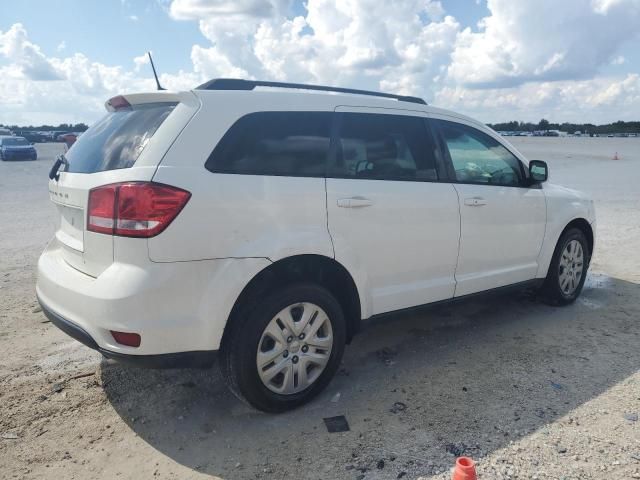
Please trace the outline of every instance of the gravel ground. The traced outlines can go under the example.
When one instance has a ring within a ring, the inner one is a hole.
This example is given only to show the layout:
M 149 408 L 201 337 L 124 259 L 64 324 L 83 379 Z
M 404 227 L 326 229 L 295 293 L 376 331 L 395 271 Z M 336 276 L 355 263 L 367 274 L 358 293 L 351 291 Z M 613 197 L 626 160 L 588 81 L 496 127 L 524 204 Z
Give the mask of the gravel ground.
M 240 404 L 223 386 L 216 371 L 152 371 L 129 368 L 107 361 L 54 328 L 39 311 L 34 293 L 36 259 L 54 231 L 54 208 L 48 203 L 46 174 L 60 145 L 39 144 L 40 161 L 0 164 L 0 352 L 0 478 L 179 478 L 272 479 L 295 478 L 326 479 L 448 479 L 456 455 L 467 454 L 478 462 L 479 479 L 591 479 L 640 478 L 640 301 L 640 139 L 517 138 L 513 141 L 528 157 L 548 160 L 554 181 L 589 192 L 597 202 L 598 225 L 596 255 L 582 296 L 572 307 L 554 308 L 538 303 L 531 294 L 494 296 L 431 310 L 420 315 L 403 315 L 369 324 L 348 348 L 339 375 L 315 402 L 282 416 L 262 414 Z M 344 415 L 351 430 L 328 434 L 323 418 Z M 610 160 L 616 151 L 621 160 Z

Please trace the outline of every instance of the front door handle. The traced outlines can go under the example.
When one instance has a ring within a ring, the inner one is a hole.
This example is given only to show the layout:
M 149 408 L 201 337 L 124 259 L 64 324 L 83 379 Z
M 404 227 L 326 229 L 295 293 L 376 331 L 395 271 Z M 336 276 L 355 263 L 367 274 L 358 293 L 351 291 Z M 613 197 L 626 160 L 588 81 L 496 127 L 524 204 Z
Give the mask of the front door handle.
M 482 206 L 487 204 L 487 202 L 484 198 L 480 197 L 473 197 L 469 198 L 465 198 L 464 200 L 464 204 L 468 206 Z
M 344 208 L 360 208 L 369 206 L 374 205 L 372 201 L 366 198 L 362 197 L 351 197 L 349 198 L 341 198 L 337 200 L 337 206 Z

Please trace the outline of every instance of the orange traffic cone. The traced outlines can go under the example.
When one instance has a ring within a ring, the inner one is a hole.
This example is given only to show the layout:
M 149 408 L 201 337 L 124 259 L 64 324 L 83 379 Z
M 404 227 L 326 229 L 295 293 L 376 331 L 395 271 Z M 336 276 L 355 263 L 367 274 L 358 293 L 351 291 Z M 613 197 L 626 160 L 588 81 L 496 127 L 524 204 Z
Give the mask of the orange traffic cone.
M 452 480 L 477 480 L 477 478 L 474 461 L 468 457 L 458 457 L 456 460 L 456 464 L 452 476 Z
M 614 157 L 613 155 L 612 160 L 619 160 L 619 158 L 617 152 L 615 152 Z

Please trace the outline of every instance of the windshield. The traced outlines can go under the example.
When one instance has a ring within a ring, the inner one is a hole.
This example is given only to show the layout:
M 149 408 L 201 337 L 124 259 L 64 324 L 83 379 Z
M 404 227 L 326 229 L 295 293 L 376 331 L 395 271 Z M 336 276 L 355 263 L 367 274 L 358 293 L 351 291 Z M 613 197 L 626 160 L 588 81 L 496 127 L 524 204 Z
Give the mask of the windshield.
M 24 138 L 22 137 L 13 137 L 11 138 L 5 138 L 1 140 L 0 140 L 3 146 L 27 146 L 31 144 Z
M 66 171 L 73 173 L 90 173 L 131 167 L 135 162 L 157 129 L 175 108 L 175 103 L 155 103 L 135 106 L 131 109 L 110 112 L 81 135 L 65 155 L 69 163 Z

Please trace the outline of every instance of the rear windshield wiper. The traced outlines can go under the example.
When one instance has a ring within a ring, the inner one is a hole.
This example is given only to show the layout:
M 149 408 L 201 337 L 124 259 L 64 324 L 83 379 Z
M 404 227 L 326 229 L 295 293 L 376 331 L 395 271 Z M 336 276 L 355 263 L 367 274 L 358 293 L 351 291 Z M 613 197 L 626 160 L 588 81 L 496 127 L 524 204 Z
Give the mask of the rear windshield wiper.
M 57 181 L 59 178 L 59 170 L 62 165 L 65 165 L 65 170 L 69 167 L 69 163 L 64 154 L 59 154 L 56 158 L 55 162 L 49 173 L 49 177 L 52 181 L 54 179 Z

